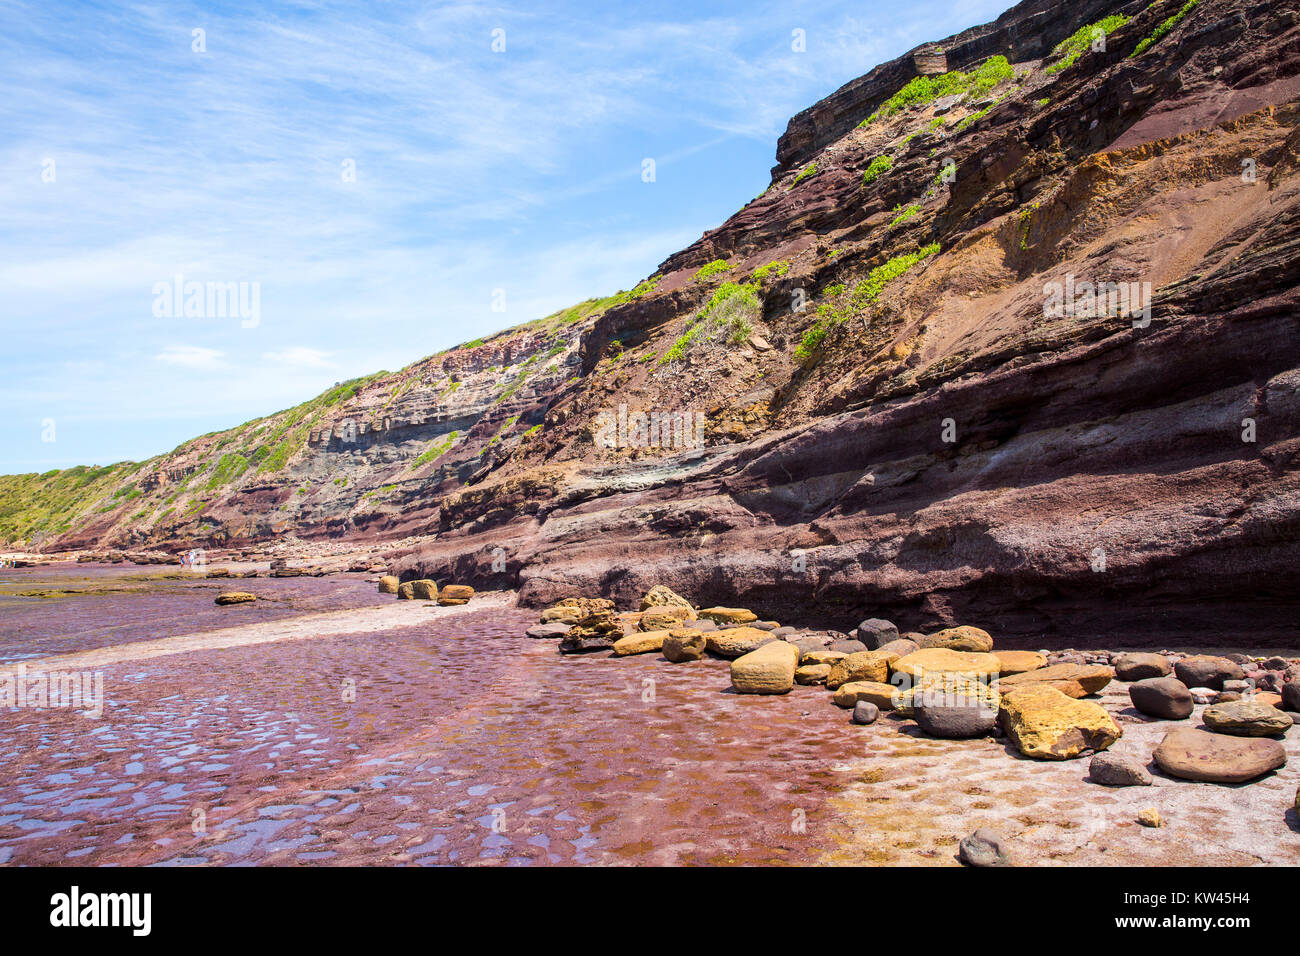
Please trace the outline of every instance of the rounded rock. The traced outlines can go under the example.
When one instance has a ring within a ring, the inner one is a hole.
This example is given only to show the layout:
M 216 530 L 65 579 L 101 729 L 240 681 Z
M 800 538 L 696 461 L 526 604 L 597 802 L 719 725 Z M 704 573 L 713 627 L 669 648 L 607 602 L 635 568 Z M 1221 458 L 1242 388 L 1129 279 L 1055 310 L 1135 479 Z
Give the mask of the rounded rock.
M 1130 700 L 1138 711 L 1148 716 L 1170 720 L 1178 720 L 1188 718 L 1194 709 L 1193 698 L 1189 688 L 1176 678 L 1170 677 L 1147 678 L 1132 684 L 1129 689 Z
M 1150 773 L 1134 759 L 1107 751 L 1095 755 L 1090 762 L 1089 773 L 1092 782 L 1111 787 L 1148 786 L 1153 785 Z
M 880 711 L 877 705 L 865 700 L 860 700 L 854 705 L 851 717 L 852 723 L 859 725 L 868 725 L 873 723 L 878 719 Z
M 1253 699 L 1214 704 L 1203 712 L 1202 718 L 1206 726 L 1215 733 L 1247 737 L 1265 737 L 1283 734 L 1292 726 L 1293 720 L 1288 714 L 1266 703 Z
M 1195 781 L 1223 783 L 1244 783 L 1286 765 L 1286 750 L 1280 742 L 1266 738 L 1237 738 L 1186 727 L 1170 730 L 1155 751 L 1154 758 L 1159 767 L 1172 776 Z
M 1005 846 L 1005 838 L 995 831 L 989 829 L 981 828 L 961 840 L 959 844 L 958 855 L 961 862 L 974 867 L 999 867 L 1009 865 L 1010 861 Z
M 1223 657 L 1205 656 L 1195 656 L 1181 660 L 1173 667 L 1177 678 L 1189 687 L 1204 687 L 1221 691 L 1225 680 L 1238 680 L 1244 677 L 1244 672 L 1238 664 Z
M 1167 656 L 1153 653 L 1124 653 L 1115 656 L 1111 662 L 1117 678 L 1122 681 L 1131 682 L 1168 676 L 1173 671 Z

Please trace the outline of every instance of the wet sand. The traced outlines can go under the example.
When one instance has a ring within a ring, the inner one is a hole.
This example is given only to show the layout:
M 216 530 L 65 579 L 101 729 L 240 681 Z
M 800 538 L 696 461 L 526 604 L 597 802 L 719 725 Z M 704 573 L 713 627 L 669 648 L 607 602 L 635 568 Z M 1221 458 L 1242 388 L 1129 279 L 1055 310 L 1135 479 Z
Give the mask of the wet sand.
M 955 865 L 956 841 L 979 825 L 1002 829 L 1022 863 L 1300 863 L 1300 825 L 1290 809 L 1300 771 L 1295 730 L 1288 736 L 1289 767 L 1257 783 L 1236 788 L 1156 777 L 1156 787 L 1115 790 L 1086 783 L 1087 759 L 1050 764 L 1019 758 L 997 740 L 941 741 L 919 737 L 913 723 L 885 717 L 872 727 L 853 727 L 823 688 L 799 687 L 783 698 L 731 694 L 726 660 L 670 665 L 658 655 L 561 657 L 553 644 L 521 636 L 537 614 L 508 608 L 509 595 L 482 595 L 464 609 L 372 598 L 373 583 L 339 578 L 205 582 L 254 592 L 292 581 L 306 596 L 276 620 L 248 620 L 249 606 L 218 609 L 233 626 L 104 646 L 96 640 L 49 665 L 102 671 L 108 701 L 102 721 L 66 710 L 10 708 L 0 712 L 0 862 L 12 864 L 665 864 L 826 863 Z M 1125 685 L 1113 684 L 1102 700 L 1126 728 L 1116 751 L 1147 756 L 1163 732 L 1128 709 Z M 0 613 L 0 650 L 25 646 L 23 633 Z M 1158 807 L 1169 825 L 1152 831 L 1133 822 L 1139 809 Z M 354 596 L 359 607 L 320 612 L 321 601 L 345 604 Z M 172 594 L 181 617 L 198 598 Z

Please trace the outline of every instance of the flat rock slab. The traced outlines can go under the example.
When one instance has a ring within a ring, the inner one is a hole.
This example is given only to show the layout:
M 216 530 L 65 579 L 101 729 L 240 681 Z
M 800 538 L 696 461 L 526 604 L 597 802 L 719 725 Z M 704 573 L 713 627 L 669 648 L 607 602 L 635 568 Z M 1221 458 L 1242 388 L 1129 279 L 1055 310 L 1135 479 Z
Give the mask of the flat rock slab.
M 256 595 L 248 592 L 228 592 L 219 595 L 214 602 L 217 606 L 224 606 L 255 602 L 257 600 Z
M 1237 738 L 1190 728 L 1179 728 L 1169 732 L 1155 750 L 1154 758 L 1158 766 L 1168 774 L 1187 780 L 1223 783 L 1244 783 L 1286 765 L 1286 751 L 1280 742 L 1265 738 Z
M 1249 699 L 1215 704 L 1204 711 L 1202 718 L 1207 727 L 1216 733 L 1250 737 L 1263 737 L 1283 734 L 1292 727 L 1293 720 L 1289 715 L 1265 702 L 1255 699 Z
M 1112 668 L 1102 665 L 1074 664 L 1067 663 L 1053 665 L 1000 679 L 998 688 L 1005 693 L 1016 687 L 1034 683 L 1057 681 L 1075 681 L 1089 694 L 1097 694 L 1107 686 L 1115 676 Z

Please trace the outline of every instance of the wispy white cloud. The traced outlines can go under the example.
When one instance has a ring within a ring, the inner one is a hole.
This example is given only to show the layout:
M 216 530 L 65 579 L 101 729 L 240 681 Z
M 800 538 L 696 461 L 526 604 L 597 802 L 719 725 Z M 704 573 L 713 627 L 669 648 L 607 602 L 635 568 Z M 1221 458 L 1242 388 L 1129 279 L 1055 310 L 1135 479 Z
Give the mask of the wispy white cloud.
M 165 364 L 192 369 L 220 369 L 226 367 L 223 361 L 223 353 L 218 350 L 196 346 L 185 346 L 169 346 L 156 355 L 156 360 Z

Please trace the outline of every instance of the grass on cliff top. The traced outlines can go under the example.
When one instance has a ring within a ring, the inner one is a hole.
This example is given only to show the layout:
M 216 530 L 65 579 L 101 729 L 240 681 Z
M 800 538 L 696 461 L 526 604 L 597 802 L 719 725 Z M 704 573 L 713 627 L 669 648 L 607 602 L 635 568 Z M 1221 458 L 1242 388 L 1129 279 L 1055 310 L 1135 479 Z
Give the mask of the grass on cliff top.
M 936 76 L 919 76 L 914 78 L 900 90 L 887 100 L 869 117 L 859 125 L 866 126 L 879 119 L 887 118 L 909 107 L 926 105 L 941 97 L 961 93 L 967 94 L 972 100 L 978 99 L 1003 82 L 1014 78 L 1014 70 L 1005 56 L 998 55 L 991 58 L 969 73 L 957 70 Z
M 0 476 L 0 541 L 29 543 L 37 536 L 55 536 L 71 529 L 79 519 L 90 514 L 106 500 L 119 505 L 130 499 L 131 486 L 121 486 L 141 465 L 131 462 L 124 462 L 104 467 L 84 466 L 46 472 Z
M 1134 59 L 1143 54 L 1152 46 L 1161 40 L 1189 15 L 1192 10 L 1198 5 L 1199 0 L 1187 0 L 1179 11 L 1165 20 L 1147 37 L 1141 40 L 1131 55 Z
M 1130 21 L 1130 18 L 1122 14 L 1114 14 L 1094 23 L 1082 27 L 1069 37 L 1057 45 L 1053 50 L 1054 55 L 1064 55 L 1061 60 L 1045 69 L 1047 73 L 1057 73 L 1069 68 L 1100 38 L 1104 38 Z
M 938 253 L 940 248 L 937 242 L 919 248 L 914 252 L 894 257 L 874 269 L 846 295 L 842 285 L 830 286 L 822 293 L 829 298 L 832 294 L 842 301 L 822 303 L 817 310 L 819 318 L 804 334 L 794 357 L 803 364 L 809 362 L 820 348 L 831 327 L 844 321 L 876 302 L 888 284 L 909 271 L 920 262 Z

